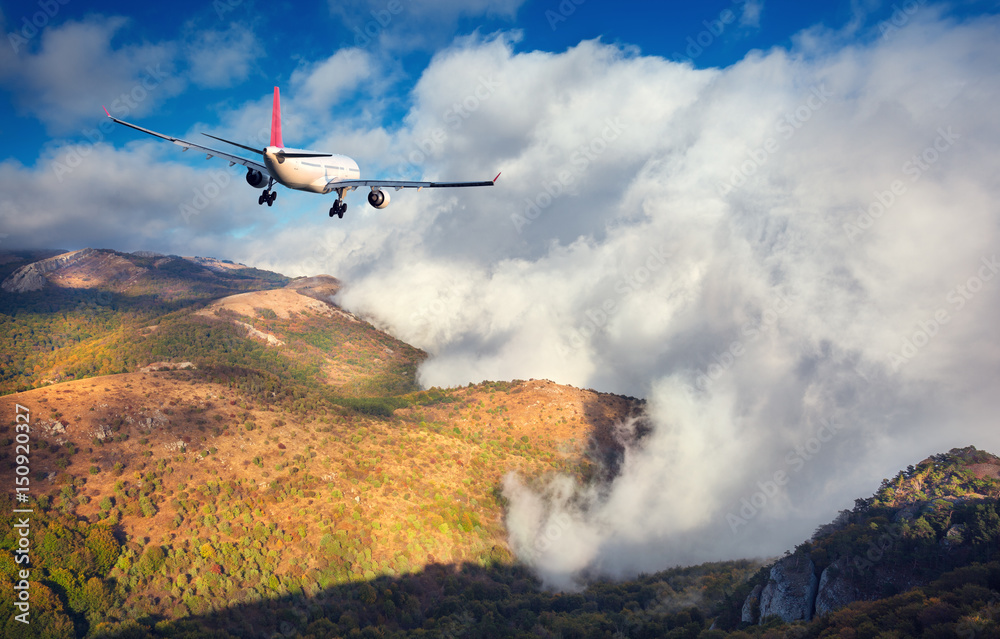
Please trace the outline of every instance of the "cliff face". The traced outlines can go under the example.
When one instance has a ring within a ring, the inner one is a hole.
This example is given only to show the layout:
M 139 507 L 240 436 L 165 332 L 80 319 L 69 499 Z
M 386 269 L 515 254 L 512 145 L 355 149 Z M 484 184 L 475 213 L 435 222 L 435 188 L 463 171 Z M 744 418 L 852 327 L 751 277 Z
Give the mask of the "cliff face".
M 995 513 L 1000 490 L 1000 458 L 971 447 L 932 457 L 888 480 L 871 499 L 857 499 L 854 511 L 844 511 L 831 523 L 820 527 L 811 540 L 758 576 L 739 613 L 743 624 L 759 624 L 776 615 L 785 622 L 804 621 L 833 612 L 857 601 L 873 601 L 931 583 L 944 570 L 989 558 L 990 545 L 996 542 L 1000 518 Z
M 780 560 L 772 566 L 766 586 L 757 585 L 745 601 L 742 610 L 741 620 L 748 624 L 763 623 L 768 617 L 777 616 L 786 622 L 807 621 L 840 609 L 856 601 L 873 601 L 895 592 L 901 592 L 926 583 L 927 579 L 921 579 L 892 565 L 869 565 L 863 560 L 858 564 L 847 557 L 841 557 L 817 574 L 817 567 L 807 555 L 793 555 Z
M 818 590 L 814 606 L 816 615 L 821 616 L 841 608 L 855 601 L 863 599 L 863 595 L 853 579 L 853 568 L 846 558 L 841 558 L 823 570 L 819 580 Z
M 24 266 L 20 268 L 3 281 L 1 286 L 4 291 L 11 293 L 20 293 L 41 290 L 47 283 L 47 279 L 36 263 Z
M 771 569 L 769 579 L 763 587 L 757 586 L 744 603 L 743 612 L 743 621 L 749 623 L 762 622 L 769 617 L 776 616 L 787 622 L 812 619 L 816 598 L 818 580 L 816 576 L 816 567 L 808 556 L 794 555 L 778 560 Z
M 3 291 L 14 293 L 20 293 L 41 290 L 48 282 L 46 275 L 66 266 L 73 264 L 93 254 L 94 250 L 90 248 L 63 254 L 31 263 L 21 267 L 2 282 Z
M 43 256 L 12 271 L 10 266 L 1 271 L 9 274 L 0 285 L 5 293 L 16 294 L 42 290 L 47 287 L 66 290 L 85 290 L 153 297 L 166 301 L 213 298 L 244 291 L 274 288 L 289 282 L 284 276 L 213 258 L 170 256 L 144 251 L 128 253 L 89 248 L 50 256 L 51 252 L 41 252 Z M 337 280 L 319 277 L 301 286 L 307 291 L 318 290 L 326 294 L 325 301 L 337 290 Z M 0 257 L 6 259 L 0 265 L 23 261 L 24 257 L 8 254 Z

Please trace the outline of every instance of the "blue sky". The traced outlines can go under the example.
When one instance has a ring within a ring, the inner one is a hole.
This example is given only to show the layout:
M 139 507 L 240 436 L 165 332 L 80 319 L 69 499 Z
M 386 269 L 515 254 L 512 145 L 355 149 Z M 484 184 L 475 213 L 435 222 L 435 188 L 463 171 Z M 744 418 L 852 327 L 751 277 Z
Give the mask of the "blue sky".
M 391 78 L 369 77 L 385 91 L 378 96 L 387 102 L 380 114 L 384 126 L 396 126 L 410 107 L 409 92 L 435 52 L 456 38 L 475 32 L 516 31 L 519 35 L 513 50 L 562 52 L 583 40 L 595 39 L 673 60 L 687 60 L 699 68 L 732 65 L 753 50 L 792 46 L 793 38 L 806 28 L 847 29 L 851 38 L 870 39 L 911 4 L 849 1 L 805 3 L 782 0 L 719 0 L 701 3 L 611 3 L 599 1 L 483 1 L 463 11 L 463 3 L 422 3 L 369 1 L 256 5 L 252 0 L 171 3 L 170 9 L 131 2 L 84 2 L 54 0 L 50 3 L 1 3 L 8 43 L 17 53 L 5 63 L 16 67 L 18 57 L 39 52 L 47 33 L 73 23 L 125 18 L 111 33 L 110 51 L 124 54 L 133 46 L 194 46 L 199 37 L 214 36 L 219 46 L 232 45 L 233 29 L 247 39 L 230 51 L 235 65 L 231 75 L 210 83 L 194 81 L 150 97 L 140 112 L 143 123 L 174 133 L 185 131 L 193 122 L 213 122 L 214 111 L 264 96 L 272 84 L 282 85 L 303 64 L 329 56 L 336 50 L 361 44 L 364 49 L 391 57 L 397 66 Z M 0 110 L 4 154 L 30 166 L 37 160 L 41 148 L 52 140 L 79 139 L 81 130 L 98 122 L 101 111 L 97 108 L 92 122 L 78 112 L 73 118 L 48 118 L 38 113 L 37 96 L 19 82 L 4 82 Z M 996 10 L 997 2 L 966 2 L 947 9 L 959 17 Z M 113 103 L 118 94 L 92 91 L 78 98 L 91 107 Z M 368 95 L 347 96 L 336 109 L 350 111 L 365 107 L 352 101 L 368 99 Z M 191 67 L 167 55 L 169 72 L 184 75 Z M 129 141 L 128 133 L 120 130 L 109 139 L 116 145 Z M 203 50 L 203 56 L 213 56 L 210 43 Z M 26 20 L 42 26 L 37 31 Z
M 39 4 L 2 4 L 7 46 L 1 46 L 0 247 L 112 248 L 225 258 L 293 275 L 332 274 L 347 283 L 337 302 L 430 354 L 418 373 L 425 386 L 532 377 L 647 398 L 653 432 L 613 485 L 595 493 L 562 477 L 540 492 L 509 482 L 511 544 L 551 583 L 567 586 L 582 573 L 619 576 L 687 562 L 780 554 L 907 464 L 969 443 L 1000 453 L 997 388 L 1000 365 L 1000 123 L 1000 23 L 997 0 L 945 3 L 926 1 L 634 3 L 571 2 L 510 0 L 378 0 L 301 4 L 114 5 L 55 0 L 60 10 L 15 52 L 10 37 Z M 261 207 L 241 171 L 121 127 L 102 128 L 102 103 L 123 119 L 183 138 L 205 132 L 252 144 L 267 137 L 271 91 L 281 86 L 284 140 L 290 144 L 346 153 L 370 176 L 458 180 L 502 177 L 493 188 L 393 192 L 390 206 L 376 211 L 354 192 L 343 220 L 328 218 L 330 198 L 279 188 L 274 207 Z M 781 471 L 795 476 L 747 527 L 733 531 L 725 518 L 755 484 Z M 788 456 L 833 420 L 844 425 L 806 464 L 789 467 Z M 560 513 L 574 524 L 541 555 L 532 540 Z M 733 10 L 729 25 L 712 25 Z M 355 35 L 370 26 L 370 42 Z

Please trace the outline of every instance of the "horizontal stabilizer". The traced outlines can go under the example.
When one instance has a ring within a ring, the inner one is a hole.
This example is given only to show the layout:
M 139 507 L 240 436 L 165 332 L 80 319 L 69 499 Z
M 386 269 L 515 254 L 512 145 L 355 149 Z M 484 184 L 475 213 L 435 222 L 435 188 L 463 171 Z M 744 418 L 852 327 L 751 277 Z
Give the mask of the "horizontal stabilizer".
M 303 158 L 326 157 L 332 157 L 334 154 L 326 153 L 312 153 L 279 151 L 276 155 L 280 158 Z

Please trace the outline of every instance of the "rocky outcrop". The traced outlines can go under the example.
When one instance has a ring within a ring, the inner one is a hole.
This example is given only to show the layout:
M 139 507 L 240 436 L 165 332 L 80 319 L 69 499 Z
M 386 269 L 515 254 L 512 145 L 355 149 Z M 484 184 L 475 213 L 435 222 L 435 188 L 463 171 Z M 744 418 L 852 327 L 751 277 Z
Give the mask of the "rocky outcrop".
M 20 293 L 41 290 L 48 282 L 46 275 L 89 256 L 96 251 L 88 248 L 59 255 L 22 266 L 4 280 L 0 287 L 7 292 Z
M 41 270 L 37 267 L 37 263 L 33 263 L 21 267 L 4 280 L 1 286 L 4 291 L 11 293 L 20 293 L 41 290 L 47 284 L 47 280 Z
M 787 622 L 802 620 L 809 621 L 813 615 L 818 583 L 813 561 L 808 557 L 800 555 L 793 555 L 779 560 L 771 569 L 769 580 L 760 593 L 759 618 L 761 622 L 772 616 L 776 616 Z
M 760 597 L 763 586 L 757 584 L 745 601 L 742 609 L 741 622 L 748 624 L 755 624 L 759 621 Z
M 193 363 L 188 361 L 177 363 L 162 361 L 151 363 L 139 369 L 139 372 L 145 373 L 165 371 L 192 369 L 196 368 Z
M 885 479 L 873 498 L 856 500 L 854 510 L 841 512 L 832 523 L 818 527 L 811 540 L 797 549 L 797 553 L 775 562 L 752 582 L 753 589 L 743 601 L 742 609 L 726 611 L 729 621 L 737 611 L 743 625 L 766 623 L 769 617 L 779 617 L 783 622 L 807 621 L 842 609 L 855 602 L 881 600 L 931 583 L 945 566 L 965 565 L 980 555 L 971 538 L 970 514 L 980 503 L 993 504 L 1000 494 L 1000 458 L 970 446 L 930 457 L 898 474 L 894 480 Z M 929 544 L 931 531 L 936 537 L 936 544 Z M 912 548 L 912 541 L 918 541 L 919 553 Z M 814 556 L 822 568 L 821 572 L 811 560 Z
M 847 557 L 842 557 L 826 568 L 820 577 L 814 607 L 816 616 L 821 616 L 844 607 L 853 602 L 864 598 L 857 586 L 857 581 L 853 573 L 853 569 Z
M 744 602 L 740 621 L 749 624 L 763 623 L 769 616 L 777 616 L 786 622 L 801 620 L 807 621 L 840 609 L 856 601 L 869 601 L 902 592 L 927 582 L 888 562 L 880 562 L 877 556 L 862 555 L 855 557 L 841 557 L 825 568 L 817 579 L 813 561 L 805 556 L 792 556 L 781 559 L 772 566 L 767 584 L 756 586 Z
M 272 346 L 283 346 L 285 343 L 273 335 L 259 330 L 249 324 L 235 320 L 234 319 L 234 324 L 238 325 L 246 330 L 249 337 L 261 340 Z

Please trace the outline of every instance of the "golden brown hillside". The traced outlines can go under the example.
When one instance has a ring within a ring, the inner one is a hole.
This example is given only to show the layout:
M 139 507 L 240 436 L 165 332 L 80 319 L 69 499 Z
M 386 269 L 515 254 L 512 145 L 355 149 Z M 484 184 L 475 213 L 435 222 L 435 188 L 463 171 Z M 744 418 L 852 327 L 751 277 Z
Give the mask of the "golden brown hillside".
M 415 371 L 426 355 L 338 307 L 333 299 L 341 283 L 328 275 L 293 279 L 209 259 L 84 250 L 24 269 L 28 256 L 6 266 L 27 275 L 10 281 L 42 283 L 40 289 L 0 291 L 0 327 L 18 348 L 4 355 L 18 370 L 4 382 L 41 387 L 0 397 L 0 414 L 14 416 L 21 405 L 31 415 L 30 494 L 38 516 L 38 589 L 53 588 L 54 618 L 71 609 L 76 632 L 146 615 L 170 621 L 232 605 L 418 573 L 433 565 L 509 566 L 500 483 L 505 473 L 516 472 L 530 480 L 552 472 L 573 473 L 582 479 L 615 472 L 623 448 L 614 425 L 642 411 L 641 401 L 562 386 L 546 381 L 487 382 L 465 388 L 416 390 Z M 0 427 L 0 481 L 14 482 L 13 418 Z M 62 564 L 74 556 L 72 571 Z
M 426 357 L 425 353 L 378 330 L 369 323 L 338 307 L 332 300 L 340 282 L 329 276 L 296 279 L 284 288 L 238 294 L 222 298 L 193 313 L 194 317 L 233 323 L 244 336 L 261 343 L 288 360 L 304 367 L 312 366 L 318 369 L 318 380 L 348 395 L 375 396 L 405 392 L 415 387 L 414 377 L 417 365 Z
M 125 606 L 142 606 L 166 615 L 183 604 L 185 589 L 175 590 L 174 582 L 221 569 L 238 592 L 256 587 L 250 574 L 240 576 L 237 554 L 228 565 L 221 553 L 241 553 L 248 539 L 258 540 L 260 553 L 274 553 L 266 571 L 280 583 L 312 583 L 316 587 L 345 580 L 420 570 L 429 563 L 487 562 L 509 556 L 497 490 L 501 477 L 510 470 L 532 478 L 554 470 L 589 475 L 599 457 L 613 456 L 613 424 L 640 409 L 639 401 L 537 381 L 478 385 L 466 388 L 413 393 L 410 405 L 387 419 L 362 416 L 347 409 L 320 410 L 304 415 L 257 403 L 224 385 L 208 381 L 202 371 L 188 369 L 97 377 L 0 397 L 0 414 L 14 415 L 16 403 L 29 409 L 33 425 L 31 467 L 33 497 L 46 495 L 49 507 L 118 529 L 137 559 L 149 545 L 162 545 L 170 557 L 182 557 L 169 574 L 150 577 L 127 595 Z M 4 463 L 0 481 L 13 482 L 11 466 Z M 117 579 L 129 576 L 132 565 L 119 565 Z M 9 439 L 14 432 L 8 425 L 1 434 Z

